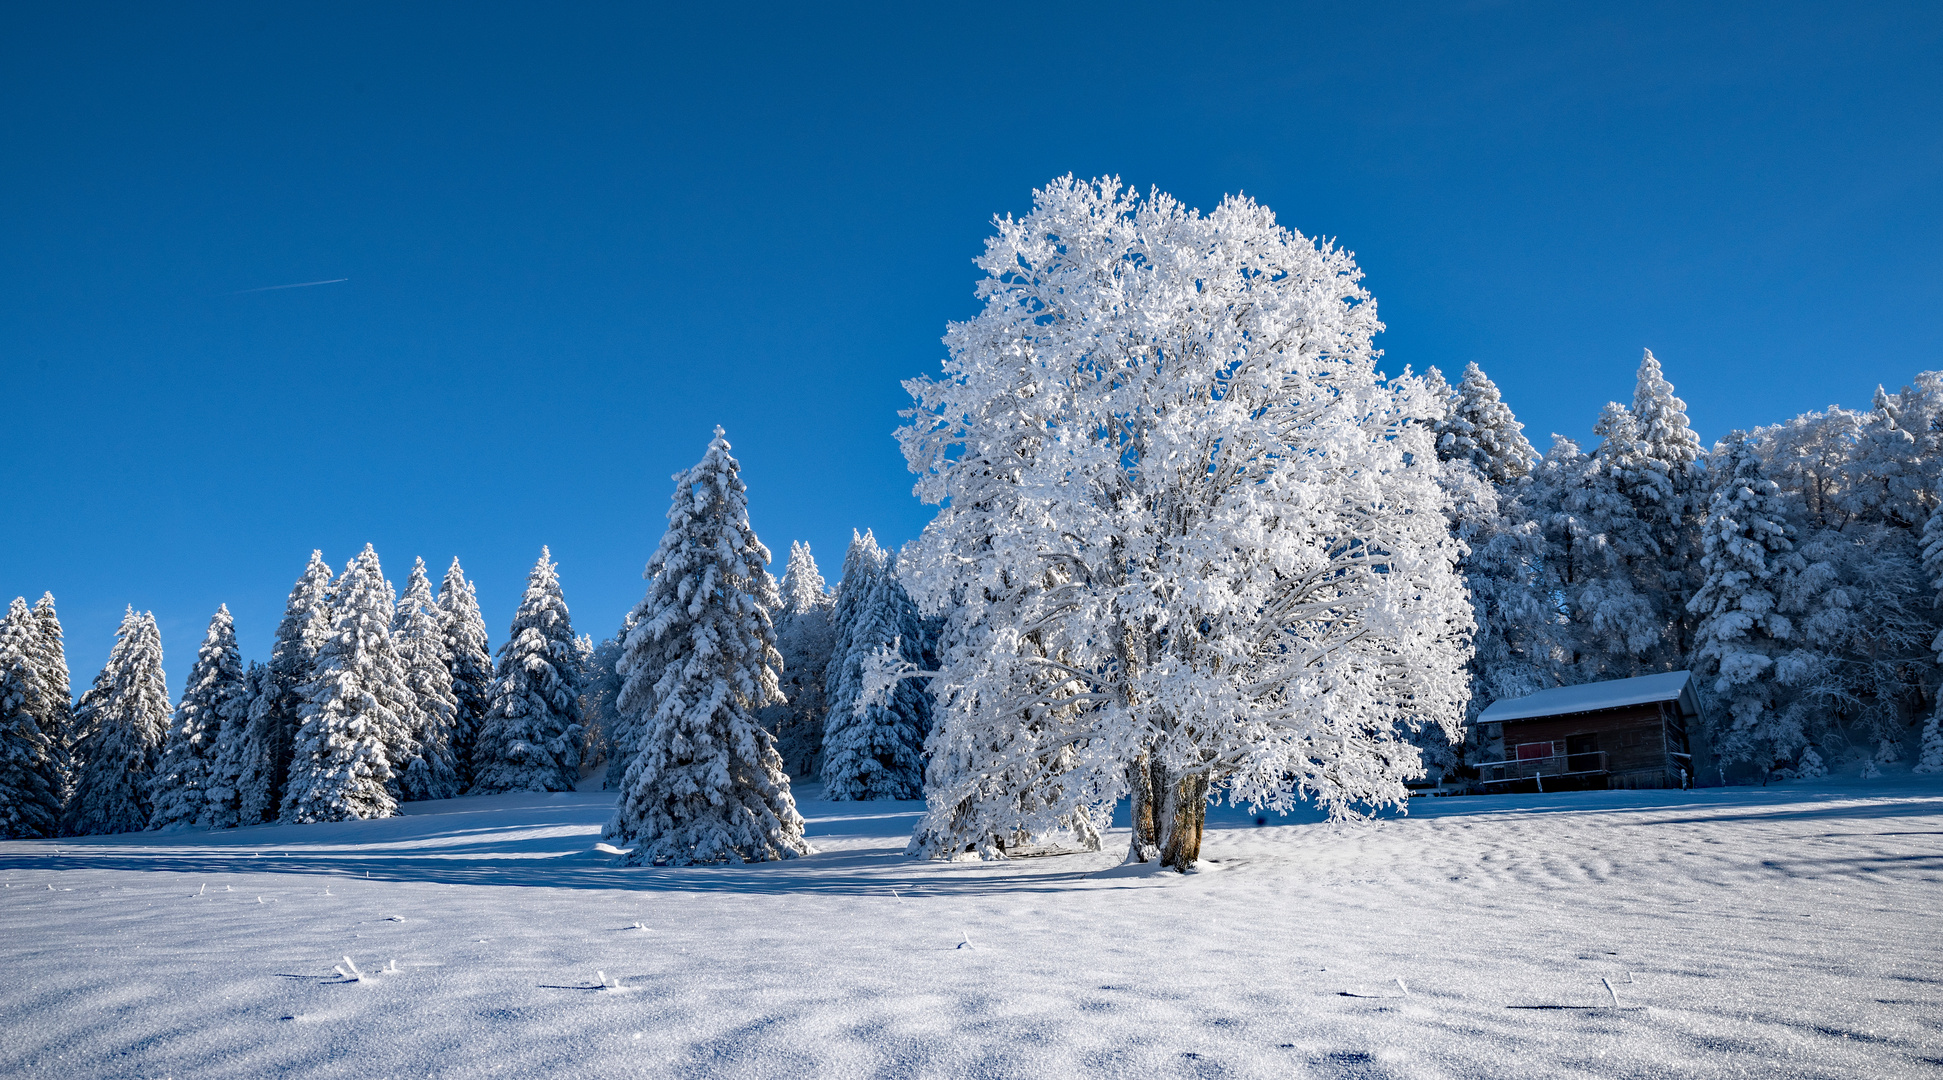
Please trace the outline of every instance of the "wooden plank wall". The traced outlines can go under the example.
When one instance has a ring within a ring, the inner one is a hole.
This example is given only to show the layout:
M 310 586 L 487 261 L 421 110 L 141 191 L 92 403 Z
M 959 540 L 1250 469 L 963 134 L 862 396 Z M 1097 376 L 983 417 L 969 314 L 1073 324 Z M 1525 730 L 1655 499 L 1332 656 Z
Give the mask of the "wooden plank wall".
M 1530 742 L 1565 742 L 1574 735 L 1596 735 L 1598 750 L 1606 753 L 1611 788 L 1650 788 L 1679 786 L 1680 778 L 1668 752 L 1679 749 L 1676 736 L 1669 733 L 1658 703 L 1592 713 L 1503 722 L 1503 744 L 1506 758 L 1516 758 L 1518 744 Z

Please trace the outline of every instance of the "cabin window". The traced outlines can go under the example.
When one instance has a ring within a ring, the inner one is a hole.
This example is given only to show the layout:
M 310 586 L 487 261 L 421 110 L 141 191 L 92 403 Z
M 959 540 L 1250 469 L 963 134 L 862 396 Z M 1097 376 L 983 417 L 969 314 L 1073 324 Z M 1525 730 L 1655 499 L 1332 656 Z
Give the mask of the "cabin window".
M 1555 742 L 1545 742 L 1530 742 L 1519 744 L 1516 748 L 1516 756 L 1518 760 L 1526 760 L 1554 756 L 1557 752 Z

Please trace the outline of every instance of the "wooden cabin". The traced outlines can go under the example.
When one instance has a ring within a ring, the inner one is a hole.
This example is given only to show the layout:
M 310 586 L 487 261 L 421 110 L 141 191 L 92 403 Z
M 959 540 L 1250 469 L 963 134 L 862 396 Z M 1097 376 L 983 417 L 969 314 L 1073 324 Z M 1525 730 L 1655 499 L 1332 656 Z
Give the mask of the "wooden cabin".
M 1701 715 L 1691 672 L 1679 671 L 1550 689 L 1522 698 L 1495 702 L 1479 715 L 1480 734 L 1490 760 L 1478 765 L 1485 792 L 1690 787 L 1694 773 L 1689 738 Z

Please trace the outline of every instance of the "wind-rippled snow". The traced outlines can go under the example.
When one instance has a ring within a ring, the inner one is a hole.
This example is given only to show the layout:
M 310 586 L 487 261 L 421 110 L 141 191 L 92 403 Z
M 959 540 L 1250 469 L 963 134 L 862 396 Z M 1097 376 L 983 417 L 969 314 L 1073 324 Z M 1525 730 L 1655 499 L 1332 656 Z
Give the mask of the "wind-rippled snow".
M 1185 877 L 1118 868 L 1124 829 L 1107 834 L 1112 851 L 981 864 L 918 863 L 901 855 L 918 803 L 832 804 L 798 793 L 819 855 L 786 863 L 731 868 L 617 869 L 598 845 L 611 794 L 505 795 L 405 805 L 405 816 L 381 821 L 0 844 L 0 1076 L 153 1077 L 581 1075 L 585 1076 L 1900 1077 L 1943 1073 L 1943 784 L 1911 779 L 1727 789 L 1415 800 L 1411 816 L 1351 826 L 1213 812 L 1202 871 Z M 364 981 L 337 975 L 349 955 Z

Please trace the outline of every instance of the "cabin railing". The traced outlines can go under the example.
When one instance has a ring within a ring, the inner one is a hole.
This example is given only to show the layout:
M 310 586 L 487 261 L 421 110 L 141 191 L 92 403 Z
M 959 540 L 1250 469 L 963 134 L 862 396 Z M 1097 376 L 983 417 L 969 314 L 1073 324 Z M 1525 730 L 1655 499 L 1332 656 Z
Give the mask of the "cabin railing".
M 1601 750 L 1483 763 L 1478 765 L 1483 784 L 1504 783 L 1554 776 L 1577 776 L 1602 774 L 1608 772 L 1607 754 Z

